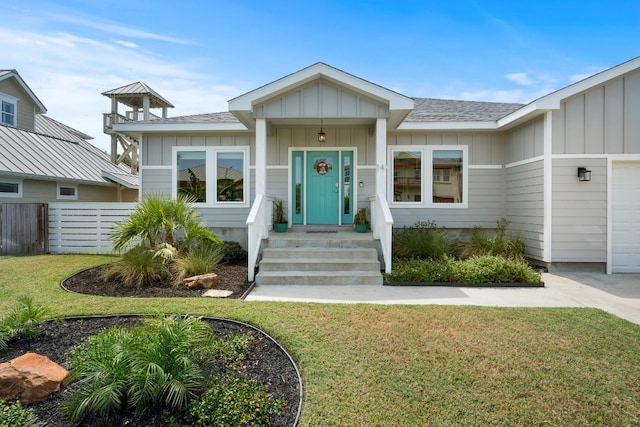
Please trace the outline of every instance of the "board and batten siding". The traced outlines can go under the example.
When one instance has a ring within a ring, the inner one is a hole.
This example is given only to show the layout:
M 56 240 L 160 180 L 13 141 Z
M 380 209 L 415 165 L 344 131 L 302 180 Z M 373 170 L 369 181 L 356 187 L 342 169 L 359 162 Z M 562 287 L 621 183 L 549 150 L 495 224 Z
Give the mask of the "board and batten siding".
M 638 111 L 640 111 L 640 71 L 635 71 L 624 76 L 612 80 L 563 101 L 560 110 L 553 111 L 553 154 L 635 154 L 640 153 L 640 120 L 638 120 Z
M 534 259 L 543 259 L 544 237 L 544 162 L 540 160 L 506 167 L 506 219 L 510 222 L 509 231 L 521 237 L 525 245 L 525 254 Z
M 258 118 L 317 118 L 321 117 L 344 118 L 367 118 L 388 117 L 389 110 L 386 104 L 333 84 L 324 79 L 318 79 L 301 87 L 283 94 L 264 103 L 256 105 L 253 110 L 254 116 Z
M 552 257 L 554 262 L 606 262 L 607 258 L 607 159 L 589 159 L 589 168 L 592 172 L 592 180 L 588 182 L 580 182 L 577 178 L 577 168 L 584 165 L 584 159 L 553 159 L 552 224 Z
M 538 157 L 544 155 L 544 121 L 542 117 L 528 122 L 507 132 L 505 138 L 506 143 L 505 147 L 506 153 L 506 164 L 518 162 L 529 159 Z

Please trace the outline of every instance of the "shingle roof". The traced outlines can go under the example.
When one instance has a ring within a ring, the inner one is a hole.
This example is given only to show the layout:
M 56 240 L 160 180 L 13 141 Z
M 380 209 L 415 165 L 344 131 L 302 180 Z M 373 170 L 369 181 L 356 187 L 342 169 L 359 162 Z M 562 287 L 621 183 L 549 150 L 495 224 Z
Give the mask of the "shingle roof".
M 469 101 L 447 100 L 424 98 L 414 98 L 415 108 L 409 113 L 403 122 L 448 122 L 485 121 L 495 121 L 523 107 L 523 104 Z
M 495 121 L 523 107 L 525 104 L 470 101 L 448 100 L 425 98 L 414 98 L 415 107 L 402 122 L 466 122 L 473 121 L 482 122 Z M 143 123 L 160 123 L 169 124 L 192 123 L 241 123 L 231 112 L 212 113 L 181 116 L 149 120 Z
M 98 185 L 106 185 L 116 181 L 108 178 L 110 173 L 117 177 L 130 188 L 137 188 L 137 176 L 130 174 L 128 167 L 122 164 L 116 165 L 111 162 L 108 155 L 81 138 L 77 136 L 72 140 L 68 140 L 40 133 L 24 130 L 9 126 L 0 125 L 0 174 L 26 178 L 60 180 L 68 180 L 80 183 L 86 183 Z
M 217 113 L 213 113 L 179 116 L 164 118 L 160 118 L 144 121 L 140 121 L 136 123 L 152 123 L 156 124 L 160 123 L 165 124 L 194 123 L 241 123 L 231 112 L 219 112 Z

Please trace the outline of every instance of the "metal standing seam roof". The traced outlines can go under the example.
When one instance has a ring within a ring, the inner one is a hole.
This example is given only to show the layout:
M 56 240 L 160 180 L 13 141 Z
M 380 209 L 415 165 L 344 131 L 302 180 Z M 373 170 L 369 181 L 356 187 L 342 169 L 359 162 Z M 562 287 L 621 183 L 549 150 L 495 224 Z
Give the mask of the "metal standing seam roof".
M 16 128 L 10 126 L 0 125 L 0 174 L 13 177 L 52 180 L 63 180 L 96 185 L 109 185 L 114 182 L 118 182 L 130 188 L 138 188 L 138 177 L 130 174 L 128 166 L 122 164 L 116 165 L 111 162 L 108 155 L 81 138 L 77 137 L 73 140 L 69 140 Z M 111 174 L 119 179 L 110 179 L 108 174 Z
M 135 107 L 142 108 L 143 100 L 142 95 L 148 95 L 150 99 L 150 108 L 172 108 L 175 106 L 155 91 L 144 82 L 136 82 L 121 87 L 104 92 L 101 94 L 110 98 L 115 98 L 120 102 L 130 107 L 135 108 Z

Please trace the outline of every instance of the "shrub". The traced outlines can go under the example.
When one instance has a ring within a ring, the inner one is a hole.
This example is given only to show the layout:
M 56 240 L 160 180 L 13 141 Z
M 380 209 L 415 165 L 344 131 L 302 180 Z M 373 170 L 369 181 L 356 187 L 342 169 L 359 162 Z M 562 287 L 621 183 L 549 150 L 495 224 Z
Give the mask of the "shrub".
M 510 259 L 499 256 L 489 255 L 476 257 L 461 263 L 463 266 L 460 281 L 463 283 L 475 284 L 473 283 L 538 283 L 541 281 L 540 274 L 534 270 L 524 261 L 520 259 Z
M 222 262 L 229 263 L 234 263 L 242 261 L 246 261 L 248 254 L 246 250 L 237 242 L 233 241 L 223 241 L 223 257 Z
M 428 260 L 434 260 L 449 256 L 454 254 L 458 245 L 457 240 L 442 227 L 437 227 L 434 221 L 419 222 L 412 226 L 394 230 L 393 237 L 393 255 L 394 259 L 403 260 L 415 259 Z
M 477 226 L 472 229 L 470 240 L 464 244 L 462 246 L 459 256 L 463 259 L 485 255 L 497 255 L 513 259 L 524 259 L 524 243 L 519 236 L 507 236 L 507 229 L 509 225 L 509 221 L 502 217 L 496 224 L 496 228 L 494 233 L 487 233 L 482 227 Z
M 122 258 L 106 267 L 104 274 L 105 280 L 119 279 L 129 286 L 134 286 L 140 288 L 148 285 L 156 281 L 170 277 L 170 272 L 165 263 L 165 259 L 157 254 L 155 251 L 143 246 L 136 246 L 123 254 Z
M 255 340 L 255 336 L 246 332 L 245 334 L 238 334 L 229 336 L 215 342 L 214 346 L 216 354 L 223 361 L 230 364 L 235 364 L 243 361 L 248 356 L 251 344 L 253 344 Z
M 174 284 L 180 284 L 184 278 L 196 275 L 205 274 L 213 271 L 224 257 L 224 250 L 223 245 L 214 243 L 202 242 L 201 244 L 181 254 L 175 259 L 172 265 L 174 272 Z
M 11 403 L 0 400 L 0 427 L 42 427 L 46 424 L 39 422 L 32 409 L 23 409 L 18 401 L 11 402 Z
M 194 425 L 200 427 L 228 427 L 249 425 L 254 426 L 267 426 L 272 425 L 272 418 L 284 408 L 284 401 L 280 399 L 274 399 L 269 396 L 267 389 L 259 384 L 237 377 L 226 378 L 218 377 L 213 383 L 210 389 L 198 400 L 193 401 L 189 409 Z
M 39 333 L 38 326 L 43 322 L 49 311 L 48 308 L 34 304 L 32 298 L 28 296 L 22 296 L 18 298 L 18 304 L 5 318 L 0 321 L 0 351 L 6 351 L 8 342 L 15 339 L 25 338 L 24 339 L 30 340 L 36 337 Z
M 540 274 L 532 268 L 523 260 L 509 259 L 498 256 L 486 255 L 463 261 L 455 260 L 450 257 L 446 257 L 433 261 L 425 261 L 415 260 L 394 262 L 393 272 L 385 275 L 385 279 L 390 282 L 442 282 L 471 284 L 486 283 L 540 283 Z
M 71 373 L 71 383 L 68 398 L 62 410 L 75 423 L 88 413 L 104 417 L 123 409 L 133 409 L 138 416 L 156 405 L 172 408 L 185 409 L 202 388 L 205 377 L 206 362 L 214 350 L 212 331 L 202 320 L 191 317 L 181 318 L 173 316 L 157 318 L 140 327 L 129 329 L 115 327 L 90 338 L 72 350 L 67 363 Z

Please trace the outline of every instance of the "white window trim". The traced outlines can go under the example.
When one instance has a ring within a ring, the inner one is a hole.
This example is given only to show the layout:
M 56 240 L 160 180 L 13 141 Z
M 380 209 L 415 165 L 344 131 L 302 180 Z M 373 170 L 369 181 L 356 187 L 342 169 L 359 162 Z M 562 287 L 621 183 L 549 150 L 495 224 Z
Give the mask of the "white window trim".
M 22 198 L 23 196 L 23 183 L 21 180 L 1 179 L 0 177 L 0 182 L 2 183 L 17 184 L 18 186 L 18 192 L 16 193 L 3 193 L 5 192 L 0 193 L 0 198 Z
M 250 207 L 249 198 L 250 192 L 249 186 L 250 182 L 249 167 L 249 147 L 223 146 L 174 146 L 172 149 L 172 161 L 171 170 L 172 180 L 171 195 L 175 200 L 178 191 L 177 184 L 177 156 L 179 152 L 196 151 L 205 151 L 206 175 L 207 182 L 213 183 L 217 183 L 217 153 L 224 152 L 243 152 L 243 202 L 225 201 L 217 202 L 217 190 L 216 185 L 207 185 L 206 194 L 206 202 L 202 203 L 194 203 L 195 206 L 202 207 L 230 208 L 245 207 Z
M 14 124 L 8 124 L 1 121 L 2 120 L 1 116 L 2 112 L 0 107 L 0 124 L 4 124 L 4 125 L 16 127 L 18 122 L 18 104 L 19 98 L 14 97 L 10 95 L 4 93 L 0 93 L 0 106 L 3 101 L 9 103 L 13 104 L 14 108 Z
M 396 202 L 390 196 L 390 207 L 395 208 L 418 208 L 441 209 L 468 209 L 468 196 L 469 182 L 468 145 L 395 145 L 388 147 L 388 163 L 391 170 L 390 177 L 388 181 L 388 194 L 393 195 L 394 181 L 394 165 L 393 158 L 394 152 L 403 151 L 421 152 L 422 175 L 421 184 L 421 202 L 410 201 L 406 202 Z M 433 151 L 457 150 L 462 151 L 463 159 L 463 186 L 462 203 L 432 203 L 433 181 L 433 174 L 432 170 L 433 160 Z M 425 168 L 428 164 L 429 168 L 428 173 L 425 173 Z
M 57 188 L 56 193 L 58 201 L 59 200 L 77 200 L 78 198 L 78 187 L 77 185 L 73 185 L 57 183 Z M 68 196 L 70 195 L 62 195 L 61 192 L 61 188 L 73 188 L 74 190 L 74 195 Z

